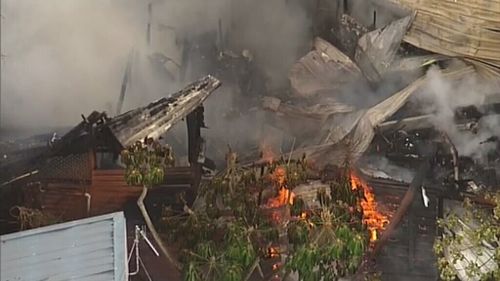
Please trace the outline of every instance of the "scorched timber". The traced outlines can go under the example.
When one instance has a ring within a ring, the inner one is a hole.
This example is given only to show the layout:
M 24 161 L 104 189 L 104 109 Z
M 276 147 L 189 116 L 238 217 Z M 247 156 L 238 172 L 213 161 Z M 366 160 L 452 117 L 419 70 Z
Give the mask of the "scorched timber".
M 146 137 L 157 138 L 166 132 L 176 123 L 185 117 L 194 110 L 215 90 L 221 85 L 219 80 L 211 76 L 207 76 L 191 84 L 182 90 L 170 96 L 158 100 L 144 107 L 129 111 L 114 118 L 107 124 L 113 134 L 124 147 L 131 145 L 136 141 L 144 139 Z

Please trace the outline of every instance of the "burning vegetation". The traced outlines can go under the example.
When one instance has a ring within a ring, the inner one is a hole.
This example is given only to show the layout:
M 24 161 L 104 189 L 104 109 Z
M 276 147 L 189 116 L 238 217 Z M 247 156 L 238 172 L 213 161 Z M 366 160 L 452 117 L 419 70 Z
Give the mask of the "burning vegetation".
M 370 239 L 372 242 L 377 241 L 378 233 L 382 231 L 389 222 L 388 216 L 383 214 L 379 211 L 377 207 L 377 203 L 375 200 L 375 196 L 371 187 L 352 172 L 350 174 L 350 180 L 351 186 L 353 191 L 360 190 L 362 191 L 363 196 L 360 202 L 360 205 L 362 209 L 363 217 L 363 222 L 367 227 L 370 232 Z
M 188 280 L 218 280 L 226 280 L 226 275 L 240 278 L 261 274 L 262 268 L 270 267 L 272 276 L 278 280 L 291 273 L 298 274 L 298 280 L 327 280 L 353 275 L 357 272 L 370 250 L 369 244 L 375 243 L 377 231 L 382 231 L 388 219 L 377 211 L 373 193 L 359 178 L 352 177 L 350 173 L 344 173 L 339 178 L 325 182 L 327 187 L 314 191 L 313 199 L 304 198 L 295 194 L 293 189 L 300 185 L 309 184 L 307 159 L 303 158 L 298 160 L 292 159 L 288 160 L 280 159 L 248 167 L 232 167 L 202 187 L 200 196 L 187 216 L 180 216 L 164 213 L 162 230 L 168 235 L 170 242 L 180 246 Z M 223 268 L 235 270 L 229 273 L 222 271 Z

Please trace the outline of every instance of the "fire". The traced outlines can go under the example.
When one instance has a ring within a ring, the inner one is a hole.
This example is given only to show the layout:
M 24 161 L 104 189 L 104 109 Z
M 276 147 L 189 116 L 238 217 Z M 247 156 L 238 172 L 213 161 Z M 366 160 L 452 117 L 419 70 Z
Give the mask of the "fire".
M 292 205 L 294 201 L 294 197 L 295 197 L 294 193 L 284 187 L 282 187 L 279 191 L 278 196 L 273 198 L 270 198 L 268 202 L 268 206 L 271 207 L 279 207 L 288 204 Z
M 285 168 L 280 166 L 281 167 L 277 167 L 271 177 L 272 177 L 272 180 L 280 187 L 285 187 L 286 183 L 286 170 Z
M 278 189 L 278 194 L 276 197 L 269 199 L 268 204 L 266 204 L 270 207 L 279 207 L 288 204 L 293 204 L 295 195 L 292 191 L 287 188 L 286 183 L 286 169 L 283 167 L 277 167 L 274 172 L 271 176 L 272 181 L 275 183 Z
M 273 258 L 279 257 L 280 255 L 278 248 L 274 247 L 269 247 L 268 250 L 268 257 Z
M 367 227 L 370 232 L 370 241 L 375 241 L 378 239 L 377 232 L 383 230 L 389 221 L 388 217 L 377 210 L 377 203 L 375 200 L 375 196 L 372 189 L 358 177 L 352 173 L 351 173 L 350 177 L 352 190 L 356 190 L 362 187 L 364 198 L 360 204 L 362 209 L 363 215 L 363 222 Z

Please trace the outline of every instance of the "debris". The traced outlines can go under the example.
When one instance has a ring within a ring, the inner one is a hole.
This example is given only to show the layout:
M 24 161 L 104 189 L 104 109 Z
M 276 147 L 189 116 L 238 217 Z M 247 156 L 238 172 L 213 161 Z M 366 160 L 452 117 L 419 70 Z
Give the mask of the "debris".
M 177 93 L 154 102 L 144 107 L 133 110 L 120 115 L 110 120 L 107 125 L 113 134 L 124 147 L 131 145 L 136 141 L 148 137 L 156 139 L 167 131 L 177 122 L 185 117 L 196 108 L 216 89 L 221 85 L 220 81 L 211 76 L 207 76 L 193 83 Z
M 363 80 L 360 70 L 352 60 L 328 42 L 320 38 L 314 39 L 314 49 L 296 63 L 291 69 L 289 73 L 289 77 L 293 93 L 298 96 L 307 98 L 326 92 L 330 94 L 334 93 L 344 85 L 357 80 Z
M 362 115 L 357 119 L 352 119 L 353 123 L 350 124 L 350 130 L 344 133 L 344 137 L 341 139 L 336 138 L 334 142 L 323 143 L 308 147 L 297 148 L 294 154 L 294 158 L 304 154 L 317 165 L 321 167 L 327 164 L 332 164 L 341 165 L 347 158 L 354 163 L 368 149 L 375 135 L 375 128 L 402 107 L 410 97 L 414 93 L 424 85 L 427 78 L 423 76 L 405 88 L 369 109 L 365 111 L 359 111 Z M 448 79 L 459 79 L 474 72 L 473 67 L 466 67 L 462 68 L 444 70 L 442 75 Z
M 421 188 L 421 192 L 423 201 L 423 203 L 426 208 L 429 207 L 429 202 L 430 200 L 428 196 L 427 195 L 425 187 L 422 184 Z
M 322 120 L 326 120 L 330 116 L 334 114 L 348 113 L 354 111 L 353 107 L 336 101 L 332 99 L 329 100 L 325 99 L 324 103 L 307 106 L 302 106 L 284 103 L 279 99 L 274 97 L 264 97 L 262 107 L 269 110 L 292 117 L 293 116 L 297 117 L 317 119 Z
M 396 0 L 400 4 L 406 6 L 417 11 L 415 19 L 404 39 L 407 42 L 417 47 L 437 53 L 452 56 L 459 56 L 473 58 L 479 61 L 487 61 L 492 65 L 500 66 L 500 55 L 497 50 L 500 46 L 500 35 L 498 31 L 498 21 L 500 14 L 500 6 L 496 5 L 492 5 L 486 0 L 474 0 L 467 3 L 467 6 L 462 2 L 456 2 L 452 3 L 435 0 L 428 0 L 417 2 L 410 0 Z M 489 7 L 486 9 L 482 9 L 478 7 Z M 477 18 L 480 14 L 480 20 Z
M 365 76 L 370 82 L 375 83 L 381 80 L 381 78 L 391 66 L 394 60 L 404 35 L 411 24 L 415 16 L 414 13 L 399 20 L 395 21 L 384 27 L 368 33 L 364 35 L 360 38 L 356 49 L 355 60 L 358 65 Z

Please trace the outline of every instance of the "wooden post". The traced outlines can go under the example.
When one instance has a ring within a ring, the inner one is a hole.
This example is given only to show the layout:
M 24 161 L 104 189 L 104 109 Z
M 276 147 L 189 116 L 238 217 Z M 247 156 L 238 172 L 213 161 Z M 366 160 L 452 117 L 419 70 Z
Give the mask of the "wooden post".
M 188 114 L 186 118 L 188 135 L 188 158 L 191 168 L 193 177 L 192 182 L 192 188 L 196 191 L 200 183 L 201 179 L 202 168 L 202 164 L 198 163 L 198 158 L 201 151 L 201 145 L 202 141 L 201 134 L 201 128 L 203 125 L 204 120 L 203 111 L 203 106 L 199 106 L 199 107 L 189 114 Z

